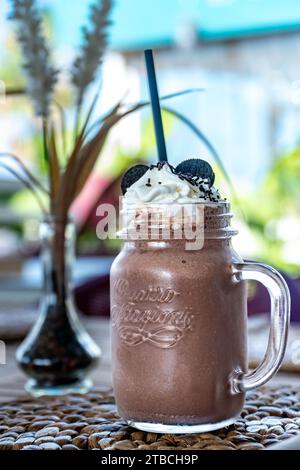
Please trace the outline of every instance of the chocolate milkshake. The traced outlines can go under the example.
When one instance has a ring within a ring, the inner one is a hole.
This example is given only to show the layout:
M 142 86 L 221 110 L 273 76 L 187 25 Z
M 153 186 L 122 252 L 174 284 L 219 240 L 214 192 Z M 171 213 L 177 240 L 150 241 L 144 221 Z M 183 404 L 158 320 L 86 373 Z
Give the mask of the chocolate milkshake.
M 244 403 L 244 390 L 233 390 L 233 377 L 247 373 L 246 302 L 245 283 L 238 282 L 234 275 L 234 266 L 242 261 L 231 246 L 231 238 L 235 233 L 230 226 L 230 205 L 224 201 L 208 179 L 202 178 L 200 183 L 176 173 L 168 164 L 152 167 L 127 190 L 124 198 L 128 226 L 123 235 L 125 241 L 123 249 L 113 264 L 111 272 L 111 310 L 112 332 L 113 384 L 119 414 L 128 422 L 140 429 L 167 432 L 205 431 L 219 428 L 234 421 L 241 411 Z M 169 239 L 164 238 L 161 231 L 156 232 L 155 238 L 149 236 L 151 231 L 151 214 L 170 206 L 190 206 L 199 208 L 202 215 L 203 242 L 200 249 L 187 249 L 187 241 L 185 237 L 175 239 L 172 227 Z M 148 235 L 132 240 L 130 227 L 142 223 L 138 208 L 133 216 L 132 206 L 147 209 Z

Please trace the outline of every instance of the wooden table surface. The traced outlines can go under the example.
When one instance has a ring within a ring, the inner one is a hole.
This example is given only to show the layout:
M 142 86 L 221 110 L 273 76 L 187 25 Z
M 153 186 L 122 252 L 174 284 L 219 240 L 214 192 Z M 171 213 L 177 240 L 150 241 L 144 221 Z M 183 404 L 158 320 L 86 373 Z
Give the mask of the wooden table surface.
M 91 376 L 96 387 L 105 386 L 111 387 L 111 365 L 109 324 L 108 320 L 99 319 L 85 320 L 85 325 L 87 329 L 96 342 L 100 347 L 102 351 L 102 358 L 98 367 L 92 372 Z M 24 395 L 24 386 L 26 379 L 24 375 L 19 369 L 16 363 L 15 354 L 18 344 L 16 343 L 8 343 L 6 350 L 6 365 L 0 365 L 0 402 L 8 401 Z M 296 374 L 278 373 L 271 381 L 272 384 L 289 385 L 300 385 L 300 375 Z

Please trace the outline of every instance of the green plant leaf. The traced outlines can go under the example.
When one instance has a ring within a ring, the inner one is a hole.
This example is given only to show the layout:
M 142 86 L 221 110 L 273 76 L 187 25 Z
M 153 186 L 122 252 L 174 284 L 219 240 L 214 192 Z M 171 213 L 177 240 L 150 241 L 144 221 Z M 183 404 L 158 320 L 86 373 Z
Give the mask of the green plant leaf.
M 80 134 L 77 139 L 73 150 L 61 179 L 58 194 L 58 210 L 62 211 L 63 216 L 65 216 L 75 198 L 83 187 L 93 169 L 101 149 L 105 142 L 102 143 L 102 135 L 104 134 L 106 139 L 105 130 L 100 129 L 94 137 L 89 142 L 85 143 L 86 136 L 85 132 L 93 109 L 97 100 L 97 95 L 96 95 Z M 108 123 L 119 112 L 120 102 L 104 117 L 104 122 Z M 110 126 L 107 127 L 107 133 L 114 124 L 113 120 Z M 98 153 L 96 154 L 98 147 Z
M 176 92 L 160 97 L 160 101 L 163 101 L 171 99 L 189 94 L 201 92 L 205 91 L 204 89 L 200 88 L 190 88 L 192 89 L 188 89 Z M 108 116 L 114 112 L 115 106 L 109 112 L 105 114 L 94 122 L 87 132 L 86 136 L 90 135 L 94 129 L 102 123 Z M 150 105 L 150 101 L 140 101 L 142 102 L 135 103 L 131 103 L 127 104 L 127 108 L 132 109 L 132 113 L 133 112 L 142 108 Z M 120 101 L 118 107 L 121 108 L 121 103 Z
M 53 101 L 53 102 L 57 109 L 59 113 L 60 128 L 61 142 L 61 147 L 64 154 L 66 153 L 66 129 L 67 131 L 66 117 L 64 109 L 58 101 L 54 100 Z
M 161 100 L 159 101 L 163 101 L 179 97 L 184 96 L 195 93 L 203 92 L 206 90 L 203 88 L 190 88 L 188 89 L 187 89 L 171 93 L 171 94 L 161 96 L 159 99 Z M 149 101 L 143 101 L 145 102 L 140 102 L 140 104 L 147 105 L 151 104 L 150 103 Z M 130 104 L 133 106 L 136 104 L 134 103 Z
M 50 180 L 51 202 L 52 206 L 55 203 L 57 195 L 58 187 L 59 187 L 60 171 L 59 160 L 57 151 L 56 136 L 54 125 L 51 126 L 48 146 L 49 152 L 49 164 Z
M 19 157 L 11 153 L 0 153 L 0 158 L 7 158 L 17 163 L 18 165 L 22 170 L 25 174 L 28 179 L 36 188 L 41 190 L 43 192 L 49 196 L 49 192 L 42 184 L 31 172 L 26 166 L 20 159 Z
M 36 200 L 42 212 L 42 213 L 46 214 L 46 210 L 38 192 L 34 187 L 31 182 L 8 165 L 2 162 L 0 162 L 0 167 L 4 168 L 6 170 L 10 173 L 18 180 L 32 193 Z
M 66 213 L 83 188 L 93 170 L 102 149 L 106 141 L 107 136 L 113 126 L 122 119 L 122 115 L 118 115 L 118 106 L 116 106 L 114 112 L 109 114 L 107 119 L 94 137 L 79 150 L 78 154 L 73 166 L 69 171 L 65 173 L 64 178 L 67 182 L 64 186 L 62 183 L 62 190 L 65 188 L 64 194 L 61 199 L 62 205 L 62 210 Z

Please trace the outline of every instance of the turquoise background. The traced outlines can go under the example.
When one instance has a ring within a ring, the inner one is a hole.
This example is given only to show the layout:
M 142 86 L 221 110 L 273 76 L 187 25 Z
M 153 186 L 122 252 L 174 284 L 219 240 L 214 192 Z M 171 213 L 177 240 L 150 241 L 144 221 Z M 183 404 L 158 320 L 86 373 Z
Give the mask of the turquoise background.
M 174 42 L 174 35 L 178 27 L 185 22 L 193 22 L 201 38 L 205 40 L 215 40 L 227 38 L 232 38 L 243 35 L 260 34 L 272 31 L 282 31 L 300 28 L 300 0 L 116 0 L 116 3 L 113 16 L 114 24 L 111 41 L 113 48 L 122 49 L 136 49 L 148 46 L 158 46 L 169 45 Z M 71 1 L 53 0 L 43 0 L 44 4 L 51 7 L 54 13 L 58 42 L 75 45 L 78 41 L 78 26 L 83 23 L 88 11 L 89 0 L 75 0 Z

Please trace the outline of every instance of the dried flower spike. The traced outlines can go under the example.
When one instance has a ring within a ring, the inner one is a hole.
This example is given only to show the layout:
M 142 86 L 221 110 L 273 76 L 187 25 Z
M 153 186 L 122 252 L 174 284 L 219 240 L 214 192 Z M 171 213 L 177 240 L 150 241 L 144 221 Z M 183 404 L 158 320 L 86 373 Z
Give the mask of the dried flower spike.
M 109 18 L 113 4 L 113 0 L 96 0 L 96 3 L 91 6 L 90 17 L 90 28 L 85 26 L 82 30 L 83 34 L 83 43 L 73 65 L 71 72 L 72 82 L 77 90 L 77 104 L 79 108 L 82 103 L 85 93 L 88 87 L 94 80 L 98 69 L 102 63 L 104 54 L 108 43 L 108 27 L 110 26 L 111 22 Z
M 54 88 L 57 82 L 58 70 L 53 67 L 50 60 L 50 53 L 43 31 L 42 19 L 38 11 L 35 0 L 11 0 L 12 8 L 10 19 L 15 20 L 18 24 L 17 33 L 17 37 L 22 49 L 24 61 L 23 66 L 26 72 L 28 80 L 28 94 L 31 96 L 37 115 L 45 119 L 48 117 L 50 104 L 53 96 Z

